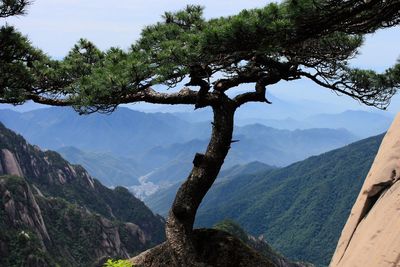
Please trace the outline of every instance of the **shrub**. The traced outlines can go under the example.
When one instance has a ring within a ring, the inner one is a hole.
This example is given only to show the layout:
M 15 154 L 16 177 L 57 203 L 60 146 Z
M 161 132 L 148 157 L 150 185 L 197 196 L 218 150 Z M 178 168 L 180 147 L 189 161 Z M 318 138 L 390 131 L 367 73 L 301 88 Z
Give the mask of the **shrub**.
M 105 262 L 104 267 L 133 267 L 133 264 L 126 260 L 116 260 L 108 259 L 106 263 Z

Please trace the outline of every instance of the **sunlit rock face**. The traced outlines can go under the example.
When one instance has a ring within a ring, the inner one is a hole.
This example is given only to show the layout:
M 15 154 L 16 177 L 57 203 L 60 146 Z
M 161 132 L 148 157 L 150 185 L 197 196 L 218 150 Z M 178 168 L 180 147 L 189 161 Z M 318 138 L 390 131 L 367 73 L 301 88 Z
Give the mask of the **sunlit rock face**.
M 362 188 L 353 207 L 347 222 L 343 230 L 330 265 L 332 267 L 370 267 L 386 267 L 400 266 L 400 153 L 400 114 L 398 114 L 390 128 L 386 134 Z

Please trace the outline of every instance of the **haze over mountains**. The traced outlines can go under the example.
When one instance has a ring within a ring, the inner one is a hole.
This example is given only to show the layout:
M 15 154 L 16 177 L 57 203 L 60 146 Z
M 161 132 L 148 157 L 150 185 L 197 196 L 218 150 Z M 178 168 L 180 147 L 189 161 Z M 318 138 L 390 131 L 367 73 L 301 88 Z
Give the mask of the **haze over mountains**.
M 25 136 L 28 141 L 45 149 L 57 150 L 71 162 L 82 165 L 107 186 L 125 185 L 129 187 L 141 198 L 184 179 L 191 168 L 193 155 L 204 150 L 208 142 L 211 126 L 210 122 L 191 122 L 177 114 L 161 113 L 144 113 L 125 108 L 120 108 L 110 115 L 98 114 L 80 116 L 70 108 L 45 108 L 22 113 L 9 110 L 0 110 L 0 120 L 8 127 Z M 255 161 L 263 162 L 269 165 L 284 166 L 317 154 L 346 145 L 360 138 L 343 127 L 337 128 L 342 125 L 352 125 L 347 121 L 330 119 L 335 127 L 294 130 L 275 129 L 261 124 L 251 124 L 235 127 L 234 139 L 240 141 L 233 144 L 225 163 L 224 168 Z M 372 123 L 383 116 L 372 113 L 362 112 L 366 122 Z M 383 122 L 377 125 L 375 132 L 385 131 L 385 120 L 379 120 Z
M 235 117 L 235 124 L 241 126 L 258 123 L 275 128 L 292 130 L 299 129 L 322 128 L 332 128 L 330 129 L 344 128 L 348 130 L 358 137 L 363 138 L 379 134 L 387 130 L 395 114 L 388 112 L 375 109 L 367 111 L 358 109 L 366 107 L 346 105 L 350 100 L 344 97 L 334 98 L 340 100 L 334 103 L 303 99 L 294 101 L 294 99 L 277 97 L 274 94 L 268 93 L 268 98 L 273 104 L 269 105 L 261 103 L 251 103 L 239 108 Z M 182 105 L 168 107 L 164 105 L 157 105 L 142 103 L 128 106 L 138 111 L 153 112 L 166 112 L 171 113 L 176 116 L 189 122 L 199 122 L 210 121 L 212 117 L 211 109 L 208 108 L 194 111 L 191 107 Z M 293 88 L 298 90 L 297 85 L 289 84 L 284 84 Z M 301 88 L 305 86 L 301 80 Z
M 334 114 L 324 113 L 311 115 L 303 119 L 300 118 L 294 119 L 290 117 L 283 119 L 271 119 L 249 118 L 246 123 L 261 123 L 277 129 L 285 129 L 292 130 L 299 129 L 322 128 L 338 129 L 343 128 L 349 131 L 356 136 L 364 138 L 372 136 L 386 131 L 390 125 L 393 119 L 393 115 L 389 113 L 376 113 L 357 110 L 348 110 L 343 112 Z

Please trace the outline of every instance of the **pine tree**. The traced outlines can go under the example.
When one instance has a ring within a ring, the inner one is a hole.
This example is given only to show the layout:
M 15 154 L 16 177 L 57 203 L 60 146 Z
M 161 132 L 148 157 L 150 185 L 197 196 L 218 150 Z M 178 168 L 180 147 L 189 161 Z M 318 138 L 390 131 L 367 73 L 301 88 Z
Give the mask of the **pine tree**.
M 356 56 L 366 34 L 385 28 L 396 26 L 400 23 L 400 0 L 287 0 L 278 4 L 273 3 L 261 8 L 245 10 L 234 16 L 204 20 L 202 7 L 191 5 L 180 11 L 165 13 L 161 21 L 143 29 L 140 39 L 126 51 L 115 47 L 102 52 L 90 41 L 81 39 L 63 60 L 53 60 L 39 50 L 32 47 L 28 39 L 11 26 L 3 26 L 0 30 L 0 102 L 18 104 L 31 100 L 38 103 L 57 106 L 73 106 L 79 113 L 112 112 L 119 104 L 141 102 L 173 105 L 178 104 L 192 105 L 196 108 L 212 107 L 214 115 L 212 134 L 205 154 L 196 154 L 193 161 L 193 169 L 177 193 L 167 221 L 166 229 L 167 243 L 163 245 L 171 252 L 172 262 L 178 266 L 201 266 L 207 259 L 195 250 L 193 224 L 197 210 L 203 198 L 215 180 L 231 145 L 235 111 L 242 105 L 251 102 L 264 102 L 270 104 L 266 95 L 266 88 L 281 81 L 308 79 L 322 87 L 353 98 L 366 105 L 385 109 L 400 86 L 400 62 L 382 73 L 352 68 L 348 61 Z M 28 1 L 2 0 L 0 6 L 0 18 L 22 14 Z M 153 90 L 154 85 L 180 86 L 183 82 L 187 83 L 179 91 L 172 93 Z M 226 92 L 242 84 L 249 84 L 250 91 L 229 97 Z M 150 253 L 146 257 L 157 257 Z

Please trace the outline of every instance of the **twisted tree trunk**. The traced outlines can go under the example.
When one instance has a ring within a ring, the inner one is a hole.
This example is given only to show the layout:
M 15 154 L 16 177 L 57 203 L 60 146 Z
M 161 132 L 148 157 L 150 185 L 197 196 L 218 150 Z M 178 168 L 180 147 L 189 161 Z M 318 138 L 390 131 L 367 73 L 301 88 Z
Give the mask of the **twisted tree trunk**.
M 193 232 L 193 226 L 197 210 L 204 197 L 214 182 L 219 172 L 227 154 L 230 148 L 234 124 L 234 114 L 236 107 L 232 101 L 224 95 L 220 105 L 213 106 L 214 120 L 212 124 L 212 135 L 205 154 L 201 154 L 197 153 L 193 161 L 193 168 L 187 179 L 179 189 L 176 196 L 167 221 L 166 230 L 166 237 L 173 256 L 174 262 L 177 266 L 205 266 L 201 257 L 197 254 L 192 240 Z

